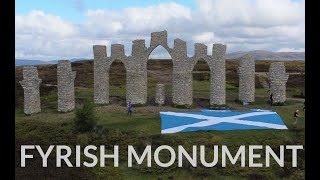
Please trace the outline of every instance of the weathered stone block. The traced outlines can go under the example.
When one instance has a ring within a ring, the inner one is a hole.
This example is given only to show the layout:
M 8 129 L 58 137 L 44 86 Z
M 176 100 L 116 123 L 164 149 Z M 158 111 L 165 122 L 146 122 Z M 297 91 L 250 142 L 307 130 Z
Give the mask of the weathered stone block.
M 165 85 L 163 84 L 157 84 L 156 87 L 156 92 L 155 103 L 159 105 L 163 105 L 165 102 Z
M 172 93 L 173 100 L 172 100 L 175 105 L 192 105 L 193 101 L 192 82 L 192 72 L 188 72 L 180 73 L 173 72 L 172 92 L 173 94 Z
M 146 51 L 147 49 L 145 45 L 145 40 L 135 40 L 133 41 L 132 50 L 132 56 L 140 57 L 144 57 L 146 55 Z
M 65 112 L 72 111 L 75 107 L 74 85 L 74 81 L 76 76 L 76 72 L 72 70 L 70 61 L 64 60 L 59 60 L 58 62 L 57 69 L 57 73 L 58 93 L 58 111 L 61 112 Z
M 95 61 L 97 59 L 105 59 L 107 57 L 106 46 L 102 45 L 94 45 L 93 48 L 94 57 Z
M 243 102 L 254 102 L 255 94 L 255 60 L 254 56 L 250 55 L 251 54 L 247 54 L 240 58 L 240 66 L 238 67 L 239 83 L 239 100 Z
M 123 59 L 125 56 L 124 45 L 122 44 L 112 44 L 111 47 L 111 57 L 114 59 Z
M 289 76 L 286 72 L 284 62 L 273 62 L 275 63 L 271 63 L 268 75 L 269 80 L 270 84 L 270 90 L 273 95 L 273 103 L 284 103 L 286 99 L 286 83 L 289 77 Z
M 23 69 L 23 80 L 19 82 L 24 90 L 24 113 L 29 115 L 32 114 L 36 113 L 41 112 L 40 92 L 39 89 L 42 80 L 38 78 L 38 75 L 37 68 L 33 66 L 24 66 Z
M 175 39 L 174 42 L 174 46 L 172 54 L 173 54 L 172 61 L 185 60 L 187 59 L 187 47 L 186 42 L 180 39 Z
M 211 83 L 210 101 L 210 105 L 224 105 L 226 101 L 225 100 L 226 93 L 225 84 L 226 77 L 225 68 L 225 58 L 226 46 L 221 44 L 213 44 L 212 53 L 212 63 L 209 63 L 210 69 L 212 70 L 214 66 L 214 71 L 211 71 L 211 80 L 210 85 Z
M 220 44 L 213 44 L 212 51 L 212 55 L 215 60 L 225 61 L 226 45 Z
M 193 55 L 197 58 L 195 59 L 201 58 L 205 56 L 207 56 L 207 46 L 203 44 L 199 43 L 195 43 L 194 48 L 195 54 Z
M 97 45 L 93 47 L 94 57 L 94 100 L 95 104 L 108 104 L 109 102 L 109 75 L 108 68 L 109 70 L 109 65 L 107 57 L 106 46 L 99 46 Z
M 151 35 L 151 39 L 150 46 L 156 46 L 161 45 L 165 47 L 166 45 L 167 47 L 167 31 L 161 31 L 159 32 L 152 32 Z
M 145 104 L 147 100 L 147 72 L 145 71 L 127 71 L 126 81 L 127 81 L 126 101 L 129 102 L 131 102 L 133 104 Z

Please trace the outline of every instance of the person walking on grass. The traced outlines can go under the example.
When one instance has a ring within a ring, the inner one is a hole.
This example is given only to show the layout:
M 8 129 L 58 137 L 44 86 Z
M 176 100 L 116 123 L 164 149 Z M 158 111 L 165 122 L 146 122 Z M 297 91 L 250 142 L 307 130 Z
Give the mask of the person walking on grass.
M 270 96 L 270 103 L 272 107 L 273 104 L 273 93 L 271 93 Z
M 294 119 L 295 119 L 294 123 L 294 127 L 295 129 L 298 121 L 299 114 L 299 110 L 296 110 L 294 114 Z
M 132 115 L 132 105 L 130 101 L 127 106 L 128 111 L 128 115 Z

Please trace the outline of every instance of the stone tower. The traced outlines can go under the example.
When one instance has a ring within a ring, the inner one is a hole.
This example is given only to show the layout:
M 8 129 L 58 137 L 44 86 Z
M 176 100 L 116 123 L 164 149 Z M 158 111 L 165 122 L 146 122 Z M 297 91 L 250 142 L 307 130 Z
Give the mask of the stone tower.
M 106 50 L 106 46 L 96 45 L 94 47 L 93 45 L 94 59 L 94 100 L 95 104 L 108 104 L 109 102 L 109 71 L 107 57 Z
M 239 100 L 243 102 L 254 102 L 255 96 L 255 59 L 252 55 L 248 54 L 246 54 L 240 58 L 240 66 L 238 67 L 239 83 Z
M 163 105 L 165 102 L 165 85 L 163 84 L 158 83 L 157 85 L 156 83 L 156 92 L 155 103 L 158 105 Z
M 286 83 L 289 77 L 289 76 L 286 72 L 284 62 L 273 62 L 275 63 L 271 63 L 268 75 L 270 86 L 270 90 L 272 94 L 273 92 L 273 103 L 284 103 L 286 99 Z
M 33 66 L 24 66 L 23 69 L 23 80 L 19 82 L 24 90 L 24 113 L 29 115 L 32 114 L 36 113 L 41 112 L 40 97 L 39 87 L 42 81 L 42 80 L 38 78 L 38 75 L 37 68 Z
M 58 94 L 58 111 L 61 112 L 65 112 L 72 111 L 75 107 L 74 83 L 74 81 L 76 76 L 76 72 L 72 71 L 71 64 L 68 60 L 60 60 L 58 61 L 57 70 L 57 74 Z

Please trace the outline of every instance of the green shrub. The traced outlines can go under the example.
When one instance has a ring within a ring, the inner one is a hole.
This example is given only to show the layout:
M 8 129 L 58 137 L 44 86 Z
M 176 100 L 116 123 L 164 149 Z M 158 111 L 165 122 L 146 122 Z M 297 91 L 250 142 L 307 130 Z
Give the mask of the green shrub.
M 97 118 L 95 115 L 93 103 L 87 100 L 85 100 L 82 107 L 81 108 L 77 108 L 75 112 L 74 125 L 75 123 L 75 129 L 80 132 L 86 132 L 90 131 L 96 126 Z

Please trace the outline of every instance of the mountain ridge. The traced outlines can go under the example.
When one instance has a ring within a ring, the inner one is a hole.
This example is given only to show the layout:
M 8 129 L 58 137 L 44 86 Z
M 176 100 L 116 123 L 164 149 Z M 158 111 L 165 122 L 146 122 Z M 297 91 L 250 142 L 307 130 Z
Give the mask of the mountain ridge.
M 256 50 L 252 51 L 239 51 L 231 53 L 227 53 L 226 55 L 226 59 L 239 59 L 246 54 L 250 54 L 254 56 L 257 60 L 268 60 L 287 61 L 298 60 L 305 61 L 305 52 L 275 52 L 263 50 Z M 35 65 L 46 64 L 57 64 L 58 60 L 45 61 L 41 60 L 21 59 L 15 59 L 15 66 Z M 70 59 L 71 62 L 83 60 L 91 60 L 88 58 L 74 58 Z

